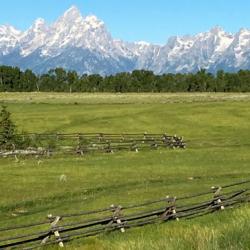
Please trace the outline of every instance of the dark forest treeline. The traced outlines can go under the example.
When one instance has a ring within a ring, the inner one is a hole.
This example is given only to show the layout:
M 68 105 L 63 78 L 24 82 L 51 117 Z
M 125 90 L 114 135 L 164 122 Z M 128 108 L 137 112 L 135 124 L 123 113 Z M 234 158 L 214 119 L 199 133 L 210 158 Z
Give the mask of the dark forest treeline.
M 48 92 L 52 91 L 57 92 L 250 92 L 250 70 L 241 70 L 236 73 L 227 73 L 223 71 L 218 71 L 216 75 L 214 75 L 203 70 L 196 73 L 182 74 L 171 74 L 155 75 L 152 71 L 140 70 L 136 70 L 130 73 L 119 73 L 115 75 L 103 77 L 97 74 L 91 75 L 79 75 L 74 71 L 66 71 L 61 68 L 54 69 L 43 75 L 36 75 L 31 70 L 21 71 L 18 67 L 0 66 L 0 92 L 8 91 L 9 92 L 13 92 L 17 91 L 22 92 L 41 91 Z

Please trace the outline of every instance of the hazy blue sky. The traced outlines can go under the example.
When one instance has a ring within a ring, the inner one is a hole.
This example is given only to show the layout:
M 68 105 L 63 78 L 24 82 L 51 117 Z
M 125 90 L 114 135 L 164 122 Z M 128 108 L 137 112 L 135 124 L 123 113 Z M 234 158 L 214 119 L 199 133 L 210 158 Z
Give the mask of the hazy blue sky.
M 223 27 L 226 31 L 237 32 L 241 27 L 250 28 L 250 0 L 1 0 L 0 9 L 0 24 L 11 24 L 18 28 L 23 30 L 29 27 L 37 17 L 43 17 L 50 23 L 57 19 L 62 13 L 72 5 L 77 6 L 81 11 L 83 15 L 93 14 L 97 16 L 105 22 L 108 29 L 112 34 L 114 38 L 120 38 L 128 41 L 143 40 L 156 43 L 165 43 L 169 36 L 177 35 L 194 34 L 203 31 L 207 31 L 212 27 L 218 25 Z

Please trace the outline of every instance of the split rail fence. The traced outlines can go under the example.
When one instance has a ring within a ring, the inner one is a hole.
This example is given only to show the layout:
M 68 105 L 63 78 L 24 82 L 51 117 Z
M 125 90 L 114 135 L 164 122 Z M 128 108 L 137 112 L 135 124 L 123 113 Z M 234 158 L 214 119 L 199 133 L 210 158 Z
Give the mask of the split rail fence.
M 115 231 L 119 231 L 124 234 L 129 228 L 139 227 L 151 224 L 157 224 L 171 221 L 175 221 L 194 218 L 230 208 L 234 208 L 250 201 L 250 180 L 247 180 L 227 185 L 214 187 L 204 192 L 178 197 L 172 197 L 168 196 L 161 199 L 149 201 L 142 203 L 125 206 L 117 205 L 112 205 L 106 208 L 89 211 L 83 211 L 71 214 L 49 215 L 42 221 L 34 222 L 29 224 L 9 226 L 11 227 L 0 228 L 0 249 L 34 249 L 58 244 L 60 247 L 64 247 L 67 242 L 75 239 L 84 238 L 101 234 L 106 234 Z
M 16 155 L 20 154 L 35 155 L 49 155 L 61 152 L 63 153 L 83 155 L 90 152 L 103 152 L 110 153 L 123 150 L 132 151 L 136 151 L 147 149 L 170 148 L 181 148 L 183 149 L 187 146 L 182 137 L 176 135 L 172 136 L 167 134 L 150 134 L 146 133 L 122 134 L 92 133 L 82 133 L 60 134 L 59 133 L 53 134 L 20 134 L 16 135 L 20 143 L 18 144 L 22 145 L 22 141 L 29 145 L 27 148 L 22 148 L 18 145 L 13 145 L 12 150 L 0 150 L 0 156 Z

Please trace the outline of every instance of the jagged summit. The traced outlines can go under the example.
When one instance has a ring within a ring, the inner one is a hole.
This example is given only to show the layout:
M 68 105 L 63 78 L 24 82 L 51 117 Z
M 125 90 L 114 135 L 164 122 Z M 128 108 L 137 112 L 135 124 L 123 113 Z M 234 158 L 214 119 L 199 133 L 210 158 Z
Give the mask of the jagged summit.
M 135 69 L 141 69 L 152 70 L 158 74 L 170 72 L 175 73 L 179 72 L 183 73 L 196 71 L 202 67 L 212 72 L 222 69 L 230 71 L 236 71 L 240 69 L 246 69 L 250 67 L 250 30 L 246 29 L 242 29 L 234 35 L 224 31 L 222 27 L 216 26 L 209 30 L 195 35 L 177 36 L 169 38 L 166 44 L 161 46 L 152 44 L 142 41 L 132 43 L 112 38 L 103 21 L 94 15 L 90 15 L 84 16 L 76 6 L 71 6 L 52 24 L 48 25 L 44 19 L 38 18 L 29 29 L 23 32 L 16 29 L 10 25 L 0 25 L 0 64 L 6 64 L 20 67 L 23 69 L 30 68 L 39 73 L 47 72 L 50 68 L 62 67 L 84 73 L 112 74 L 123 71 L 131 71 Z
M 20 31 L 16 29 L 12 26 L 8 24 L 6 25 L 0 25 L 0 33 L 1 35 L 9 33 L 10 34 L 20 35 L 21 31 Z
M 83 21 L 83 16 L 82 16 L 80 11 L 74 6 L 73 6 L 66 11 L 64 13 L 62 16 L 61 15 L 53 25 L 52 23 L 52 27 L 56 28 L 60 26 L 62 29 L 65 25 L 65 29 L 66 28 L 73 25 L 78 25 L 82 23 Z
M 65 11 L 64 15 L 72 13 L 72 14 L 76 13 L 81 15 L 81 13 L 77 6 L 73 5 L 69 8 L 69 9 Z
M 33 26 L 33 27 L 38 28 L 39 28 L 45 25 L 46 23 L 44 19 L 42 18 L 37 18 L 34 23 Z
M 73 21 L 79 18 L 82 18 L 82 15 L 80 11 L 77 7 L 73 5 L 74 6 L 72 6 L 67 10 L 66 10 L 61 18 L 65 20 L 72 21 L 73 19 Z
M 225 32 L 223 28 L 222 27 L 217 25 L 218 26 L 213 27 L 210 29 L 210 33 L 217 34 L 221 32 Z

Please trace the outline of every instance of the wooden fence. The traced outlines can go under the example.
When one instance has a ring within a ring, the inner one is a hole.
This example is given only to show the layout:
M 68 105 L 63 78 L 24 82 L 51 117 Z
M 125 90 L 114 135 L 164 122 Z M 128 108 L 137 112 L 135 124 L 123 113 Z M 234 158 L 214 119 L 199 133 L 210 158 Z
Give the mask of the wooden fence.
M 0 150 L 0 156 L 16 155 L 20 154 L 33 155 L 50 155 L 54 153 L 62 153 L 83 155 L 90 152 L 103 152 L 110 153 L 123 150 L 130 151 L 137 151 L 147 149 L 170 148 L 172 149 L 179 148 L 185 149 L 186 145 L 183 138 L 175 135 L 173 136 L 166 134 L 150 134 L 146 133 L 140 134 L 141 133 L 127 134 L 116 134 L 94 133 L 82 133 L 60 134 L 59 133 L 53 134 L 35 134 L 32 133 L 28 134 L 16 134 L 19 143 L 13 145 L 11 150 Z
M 131 228 L 144 226 L 149 224 L 162 223 L 170 221 L 177 221 L 185 219 L 190 219 L 212 213 L 239 206 L 243 203 L 248 203 L 250 199 L 250 190 L 249 186 L 250 180 L 246 180 L 231 184 L 222 186 L 213 187 L 209 190 L 204 192 L 178 197 L 165 197 L 161 199 L 149 201 L 142 203 L 125 206 L 117 205 L 112 205 L 106 208 L 89 211 L 83 211 L 71 214 L 61 214 L 55 215 L 49 214 L 45 220 L 22 225 L 15 225 L 8 227 L 0 228 L 0 249 L 34 249 L 58 244 L 60 247 L 64 247 L 67 242 L 75 239 L 84 238 L 101 234 L 105 234 L 119 230 L 122 234 Z

